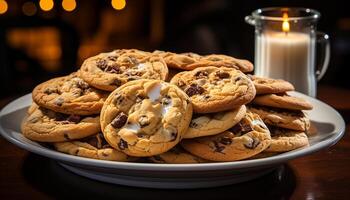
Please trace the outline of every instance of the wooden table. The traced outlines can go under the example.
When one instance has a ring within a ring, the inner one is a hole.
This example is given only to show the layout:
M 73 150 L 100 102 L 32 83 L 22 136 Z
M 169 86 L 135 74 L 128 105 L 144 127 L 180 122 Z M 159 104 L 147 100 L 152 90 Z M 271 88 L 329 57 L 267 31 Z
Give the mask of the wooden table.
M 210 189 L 192 190 L 157 190 L 137 188 L 114 185 L 99 182 L 87 179 L 68 172 L 52 160 L 30 153 L 11 144 L 0 136 L 0 199 L 36 199 L 86 197 L 91 198 L 100 196 L 109 197 L 116 199 L 177 199 L 193 198 L 194 199 L 219 199 L 223 198 L 228 199 L 240 198 L 245 199 L 322 199 L 350 199 L 350 137 L 349 133 L 350 123 L 350 90 L 339 89 L 327 86 L 320 86 L 318 98 L 333 106 L 341 113 L 345 120 L 347 126 L 345 136 L 334 146 L 330 148 L 289 162 L 270 174 L 255 180 L 240 184 Z M 1 101 L 0 107 L 3 107 L 10 99 Z

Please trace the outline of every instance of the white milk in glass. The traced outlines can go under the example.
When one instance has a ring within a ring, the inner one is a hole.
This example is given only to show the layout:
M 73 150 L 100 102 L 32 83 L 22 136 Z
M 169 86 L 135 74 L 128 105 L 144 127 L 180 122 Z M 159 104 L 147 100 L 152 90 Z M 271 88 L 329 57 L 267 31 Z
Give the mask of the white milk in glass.
M 315 39 L 308 34 L 304 33 L 286 32 L 276 32 L 268 31 L 257 35 L 255 47 L 255 74 L 261 76 L 284 79 L 290 81 L 295 87 L 297 91 L 314 96 L 316 95 L 316 87 L 312 87 L 316 82 L 314 73 L 315 43 Z

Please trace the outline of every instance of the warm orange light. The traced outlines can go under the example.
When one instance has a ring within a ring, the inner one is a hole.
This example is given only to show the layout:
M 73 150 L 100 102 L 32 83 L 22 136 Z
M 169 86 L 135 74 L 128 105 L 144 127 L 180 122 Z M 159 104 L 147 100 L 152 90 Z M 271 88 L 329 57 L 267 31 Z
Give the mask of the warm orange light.
M 282 28 L 283 32 L 289 32 L 290 30 L 290 25 L 288 21 L 288 14 L 287 13 L 283 13 L 283 19 Z
M 111 0 L 111 4 L 114 9 L 118 10 L 122 10 L 126 5 L 126 1 L 124 0 Z
M 40 8 L 44 11 L 50 11 L 54 6 L 54 1 L 52 0 L 40 0 L 39 4 Z
M 74 0 L 63 0 L 62 2 L 62 6 L 64 10 L 69 12 L 73 11 L 76 7 L 76 1 Z
M 6 1 L 4 0 L 0 0 L 0 14 L 2 14 L 6 13 L 8 9 L 8 5 Z
M 36 15 L 35 14 L 37 11 L 37 9 L 34 3 L 29 1 L 27 2 L 25 2 L 22 6 L 22 11 L 25 15 L 30 16 Z

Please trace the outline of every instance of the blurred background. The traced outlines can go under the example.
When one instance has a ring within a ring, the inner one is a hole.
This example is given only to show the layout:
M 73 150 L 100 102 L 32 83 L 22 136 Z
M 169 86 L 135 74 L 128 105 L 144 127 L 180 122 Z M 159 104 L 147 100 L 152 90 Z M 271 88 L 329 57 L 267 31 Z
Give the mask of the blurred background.
M 350 66 L 350 13 L 347 6 L 335 1 L 315 1 L 307 0 L 289 1 L 277 0 L 273 1 L 243 0 L 232 1 L 226 0 L 126 0 L 0 0 L 0 99 L 4 100 L 11 97 L 20 95 L 30 92 L 36 84 L 52 77 L 63 75 L 76 70 L 85 59 L 101 52 L 121 48 L 135 48 L 152 51 L 158 49 L 179 52 L 193 51 L 200 54 L 221 53 L 254 61 L 254 28 L 244 22 L 244 17 L 256 9 L 264 7 L 277 6 L 293 6 L 314 8 L 320 11 L 322 15 L 318 29 L 330 34 L 332 47 L 331 63 L 327 72 L 321 83 L 341 88 L 350 88 L 350 84 L 347 73 Z

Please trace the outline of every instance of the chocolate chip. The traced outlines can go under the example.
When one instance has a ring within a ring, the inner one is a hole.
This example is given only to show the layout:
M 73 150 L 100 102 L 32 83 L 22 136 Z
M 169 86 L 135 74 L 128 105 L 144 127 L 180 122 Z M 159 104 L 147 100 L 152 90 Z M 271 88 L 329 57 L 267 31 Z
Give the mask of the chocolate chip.
M 53 93 L 55 93 L 59 94 L 59 92 L 57 88 L 46 88 L 44 91 L 45 94 L 49 95 Z
M 199 86 L 196 84 L 191 84 L 191 86 L 185 90 L 186 94 L 190 96 L 190 97 L 197 94 L 201 94 L 205 92 L 205 89 L 203 87 Z
M 128 148 L 128 143 L 122 139 L 121 138 L 118 144 L 119 149 L 123 150 L 127 148 Z
M 206 78 L 208 76 L 208 72 L 204 71 L 200 71 L 196 72 L 194 76 L 197 78 Z
M 113 56 L 108 56 L 107 59 L 113 61 L 117 61 L 118 57 L 119 56 L 115 55 Z
M 177 137 L 178 134 L 174 132 L 171 133 L 171 138 L 173 138 L 169 141 L 175 141 Z
M 127 57 L 129 58 L 129 62 L 134 65 L 135 65 L 139 64 L 138 60 L 134 57 L 132 56 Z
M 111 84 L 112 85 L 117 86 L 117 87 L 121 86 L 122 82 L 120 79 L 116 78 L 116 80 L 115 78 Z
M 239 76 L 235 78 L 234 81 L 237 82 L 241 80 L 243 78 Z
M 136 103 L 140 103 L 142 100 L 146 99 L 146 97 L 142 95 L 140 95 L 140 94 L 136 96 Z
M 231 144 L 232 143 L 232 139 L 230 137 L 224 136 L 225 137 L 221 137 L 219 142 L 222 144 L 227 145 Z
M 123 127 L 126 122 L 127 122 L 128 116 L 126 115 L 122 112 L 120 112 L 111 123 L 111 127 L 112 126 L 115 128 L 119 128 Z
M 114 98 L 113 102 L 115 105 L 119 105 L 122 104 L 122 103 L 124 100 L 125 99 L 123 95 L 119 94 L 116 94 L 115 98 Z
M 109 73 L 120 74 L 121 72 L 121 71 L 118 64 L 114 63 L 111 65 L 106 66 L 106 69 L 105 67 L 104 71 Z
M 79 123 L 81 119 L 81 116 L 72 114 L 73 115 L 70 115 L 67 119 L 67 121 L 75 123 Z
M 141 133 L 137 133 L 137 136 L 140 138 L 144 138 L 146 135 L 147 134 Z
M 81 79 L 78 79 L 76 83 L 77 87 L 81 89 L 88 89 L 89 87 L 88 83 L 87 83 Z
M 164 99 L 163 97 L 161 101 L 162 105 L 166 105 L 170 104 L 171 100 L 171 97 L 167 95 L 165 95 Z
M 70 138 L 68 134 L 67 133 L 63 133 L 65 134 L 63 135 L 65 139 L 66 140 L 70 140 Z
M 54 102 L 57 106 L 62 106 L 63 102 L 64 104 L 64 99 L 61 97 L 57 98 Z
M 189 126 L 192 128 L 195 128 L 199 125 L 195 122 L 191 121 Z
M 221 146 L 217 143 L 219 142 L 214 141 L 214 147 L 215 147 L 214 151 L 217 152 L 222 153 L 222 152 L 225 148 L 225 146 Z
M 140 79 L 140 77 L 132 76 L 133 77 L 128 77 L 127 80 L 130 81 L 136 80 Z
M 254 138 L 250 138 L 252 139 L 248 144 L 244 144 L 245 147 L 249 149 L 255 149 L 260 143 L 259 139 Z
M 87 143 L 96 148 L 98 147 L 98 140 L 97 136 L 93 135 L 95 136 L 86 137 L 88 138 L 81 139 L 81 141 Z
M 249 132 L 253 130 L 251 126 L 249 124 L 241 122 L 240 122 L 234 126 L 229 130 L 235 134 L 244 134 Z
M 96 59 L 96 66 L 101 69 L 104 70 L 108 65 L 106 60 L 102 59 L 98 59 L 97 61 Z
M 149 118 L 145 115 L 141 115 L 139 119 L 138 118 L 139 125 L 140 123 L 141 128 L 146 126 L 150 124 Z
M 79 155 L 78 154 L 80 150 L 78 149 L 76 149 L 75 154 L 75 155 Z
M 229 78 L 230 76 L 230 74 L 226 72 L 222 71 L 217 71 L 216 73 L 216 77 L 217 76 L 222 79 Z

